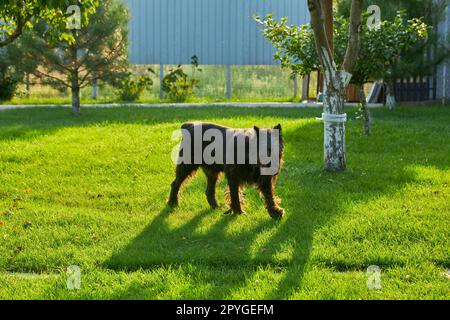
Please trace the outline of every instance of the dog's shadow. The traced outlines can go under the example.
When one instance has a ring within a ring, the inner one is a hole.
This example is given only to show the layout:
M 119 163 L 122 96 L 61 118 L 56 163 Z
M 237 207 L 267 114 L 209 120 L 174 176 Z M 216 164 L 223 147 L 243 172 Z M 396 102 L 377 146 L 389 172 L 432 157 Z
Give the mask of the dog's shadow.
M 186 263 L 199 263 L 213 265 L 223 264 L 232 265 L 240 265 L 244 263 L 251 263 L 248 253 L 249 249 L 258 233 L 263 229 L 271 226 L 276 227 L 276 222 L 267 217 L 264 223 L 258 224 L 256 228 L 234 235 L 230 235 L 226 231 L 228 225 L 240 219 L 251 219 L 250 215 L 224 214 L 226 209 L 223 205 L 216 209 L 206 209 L 196 213 L 192 212 L 192 217 L 186 222 L 179 226 L 177 220 L 178 209 L 166 205 L 142 232 L 120 251 L 116 252 L 104 263 L 104 267 L 115 270 L 128 271 L 133 271 L 153 268 L 157 266 L 170 265 Z
M 313 150 L 312 155 L 319 155 L 321 146 L 310 138 L 309 144 L 300 149 L 298 144 L 288 145 L 288 156 L 277 187 L 287 213 L 282 222 L 259 216 L 263 212 L 261 208 L 244 216 L 223 216 L 223 207 L 218 210 L 205 209 L 199 212 L 185 213 L 165 206 L 143 231 L 121 250 L 113 254 L 105 264 L 107 268 L 124 271 L 153 270 L 159 267 L 180 266 L 180 277 L 184 276 L 195 280 L 193 285 L 202 285 L 208 288 L 194 296 L 188 289 L 178 294 L 184 298 L 201 298 L 228 299 L 241 292 L 250 292 L 249 286 L 253 289 L 258 278 L 258 268 L 267 268 L 273 272 L 272 287 L 264 292 L 262 298 L 275 299 L 284 299 L 292 297 L 302 286 L 304 276 L 310 262 L 314 236 L 318 230 L 346 214 L 345 205 L 350 200 L 354 203 L 364 203 L 378 197 L 391 194 L 416 180 L 416 173 L 408 169 L 409 164 L 414 163 L 414 158 L 395 169 L 396 176 L 386 178 L 383 167 L 376 167 L 362 175 L 360 170 L 355 169 L 339 175 L 323 172 L 320 166 L 316 165 L 321 159 L 313 159 L 297 150 Z M 129 296 L 141 296 L 147 293 L 145 285 L 136 281 L 116 297 Z M 353 186 L 373 181 L 377 187 L 369 192 L 357 192 Z M 288 136 L 288 141 L 303 141 L 296 136 L 301 134 L 309 127 L 303 127 Z M 398 263 L 395 261 L 377 261 L 367 260 L 362 263 L 390 266 Z M 174 226 L 174 219 L 171 215 L 183 214 L 184 219 L 182 226 Z M 364 144 L 354 146 L 354 154 L 368 152 Z M 347 265 L 343 263 L 334 268 L 360 268 L 361 265 Z M 251 219 L 251 223 L 246 223 L 245 228 L 241 228 L 237 225 L 247 219 Z M 394 153 L 390 157 L 394 159 L 403 155 Z M 160 292 L 149 297 L 157 297 Z

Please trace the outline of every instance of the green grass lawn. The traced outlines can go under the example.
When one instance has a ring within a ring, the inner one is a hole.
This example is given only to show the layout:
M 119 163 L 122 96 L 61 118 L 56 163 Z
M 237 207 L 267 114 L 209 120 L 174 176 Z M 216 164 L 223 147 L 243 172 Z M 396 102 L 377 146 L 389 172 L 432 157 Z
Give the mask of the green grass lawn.
M 81 118 L 72 118 L 69 108 L 40 108 L 0 111 L 0 298 L 53 299 L 306 299 L 450 299 L 450 107 L 403 107 L 393 112 L 382 109 L 374 110 L 374 135 L 362 136 L 360 120 L 356 120 L 355 109 L 348 109 L 348 171 L 340 174 L 325 173 L 322 169 L 323 124 L 314 119 L 322 113 L 320 109 L 249 109 L 214 107 L 150 109 L 139 108 L 84 109 Z M 277 189 L 287 214 L 281 223 L 270 219 L 258 194 L 251 188 L 245 193 L 247 216 L 225 216 L 224 183 L 220 183 L 218 195 L 222 208 L 210 211 L 203 193 L 206 183 L 200 172 L 182 194 L 179 208 L 171 211 L 164 206 L 175 171 L 169 155 L 177 142 L 171 141 L 172 132 L 187 120 L 205 120 L 238 127 L 283 125 L 286 143 L 285 163 Z M 82 272 L 82 290 L 67 290 L 65 270 L 71 265 L 78 265 Z M 368 290 L 366 268 L 374 264 L 381 268 L 381 290 Z

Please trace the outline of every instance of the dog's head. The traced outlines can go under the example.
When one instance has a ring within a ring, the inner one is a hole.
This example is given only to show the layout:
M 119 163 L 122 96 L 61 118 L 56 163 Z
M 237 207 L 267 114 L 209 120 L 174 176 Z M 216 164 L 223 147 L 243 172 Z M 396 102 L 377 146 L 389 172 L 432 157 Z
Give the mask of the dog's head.
M 263 168 L 272 168 L 272 170 L 266 169 L 267 175 L 275 175 L 279 172 L 282 162 L 284 147 L 282 128 L 281 124 L 279 124 L 272 128 L 266 129 L 262 129 L 256 126 L 254 128 L 258 142 L 258 148 L 259 162 Z M 270 163 L 267 163 L 267 159 L 265 160 L 265 156 L 271 157 Z

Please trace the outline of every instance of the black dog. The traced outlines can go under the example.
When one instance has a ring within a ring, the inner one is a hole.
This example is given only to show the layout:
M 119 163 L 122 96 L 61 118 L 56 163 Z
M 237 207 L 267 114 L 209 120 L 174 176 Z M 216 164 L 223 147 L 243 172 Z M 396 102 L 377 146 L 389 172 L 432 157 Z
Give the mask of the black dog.
M 171 206 L 177 206 L 179 190 L 185 180 L 194 175 L 198 168 L 202 168 L 207 178 L 207 185 L 206 194 L 208 202 L 212 208 L 219 208 L 215 195 L 216 186 L 220 173 L 224 172 L 228 182 L 230 195 L 230 209 L 227 213 L 243 214 L 241 199 L 241 189 L 244 184 L 256 185 L 264 198 L 267 209 L 271 217 L 281 219 L 285 211 L 279 205 L 278 201 L 274 194 L 274 190 L 282 164 L 283 148 L 283 142 L 280 124 L 272 129 L 260 129 L 256 126 L 252 129 L 233 129 L 209 123 L 186 123 L 181 128 L 183 132 L 183 139 L 176 169 L 176 177 L 171 186 L 171 191 L 168 203 Z M 200 140 L 201 148 L 197 147 L 197 152 L 189 152 L 195 149 L 195 142 L 200 143 L 194 138 L 196 134 L 204 138 L 211 129 L 216 133 L 220 133 L 221 137 L 216 135 L 213 140 L 210 134 L 208 141 Z M 207 161 L 203 158 L 203 153 L 212 146 L 215 141 L 219 147 L 210 154 L 215 157 L 215 162 Z M 261 151 L 271 156 L 272 169 L 268 171 L 269 163 L 261 161 Z M 201 157 L 197 158 L 200 151 Z M 217 140 L 223 140 L 219 144 Z M 260 150 L 264 147 L 268 150 Z M 257 157 L 253 157 L 256 151 Z

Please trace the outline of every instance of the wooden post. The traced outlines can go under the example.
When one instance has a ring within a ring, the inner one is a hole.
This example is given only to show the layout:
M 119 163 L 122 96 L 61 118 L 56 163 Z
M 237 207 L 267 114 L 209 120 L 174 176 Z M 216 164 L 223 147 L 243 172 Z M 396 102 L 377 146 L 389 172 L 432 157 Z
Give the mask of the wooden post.
M 30 95 L 30 75 L 28 72 L 26 75 L 26 94 L 28 98 Z
M 303 77 L 302 90 L 302 101 L 308 101 L 309 99 L 309 91 L 310 75 L 306 75 L 308 76 Z
M 232 95 L 232 76 L 231 65 L 227 65 L 226 72 L 226 97 L 227 99 L 231 99 Z
M 294 98 L 295 100 L 298 96 L 298 79 L 297 75 L 294 75 Z
M 164 97 L 164 93 L 162 87 L 163 89 L 164 72 L 164 65 L 162 64 L 160 64 L 160 91 L 159 95 L 160 99 L 163 99 Z

